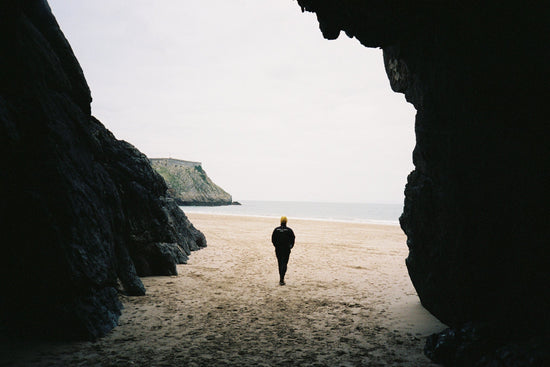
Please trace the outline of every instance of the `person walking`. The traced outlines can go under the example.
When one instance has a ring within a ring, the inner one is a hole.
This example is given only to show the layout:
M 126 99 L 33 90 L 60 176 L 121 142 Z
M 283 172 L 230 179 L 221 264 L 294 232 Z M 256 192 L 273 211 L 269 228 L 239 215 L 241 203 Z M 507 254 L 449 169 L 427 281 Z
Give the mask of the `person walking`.
M 280 221 L 281 225 L 279 227 L 275 228 L 272 234 L 272 242 L 275 248 L 275 252 L 277 259 L 280 278 L 279 285 L 285 285 L 284 278 L 287 270 L 287 266 L 291 250 L 294 246 L 295 241 L 295 237 L 294 233 L 291 228 L 287 227 L 287 218 L 283 216 Z

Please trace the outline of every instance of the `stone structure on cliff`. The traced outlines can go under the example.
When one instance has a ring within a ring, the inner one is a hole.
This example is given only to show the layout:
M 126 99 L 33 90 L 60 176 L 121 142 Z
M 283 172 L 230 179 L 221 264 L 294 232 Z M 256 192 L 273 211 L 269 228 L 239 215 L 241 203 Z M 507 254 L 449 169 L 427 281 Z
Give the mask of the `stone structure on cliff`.
M 174 199 L 178 205 L 187 206 L 213 206 L 230 205 L 233 203 L 231 195 L 225 191 L 211 180 L 203 169 L 201 163 L 181 160 L 170 158 L 150 158 L 151 165 L 164 179 L 168 187 L 168 192 Z
M 450 365 L 475 366 L 526 365 L 537 366 L 549 362 L 548 351 L 544 352 L 550 330 L 550 215 L 548 196 L 550 184 L 550 127 L 547 107 L 549 94 L 548 31 L 549 12 L 542 3 L 533 2 L 461 1 L 407 1 L 297 0 L 303 10 L 316 12 L 322 34 L 329 39 L 336 39 L 341 31 L 358 39 L 365 47 L 382 47 L 387 74 L 393 91 L 402 93 L 416 108 L 416 145 L 413 155 L 415 169 L 409 176 L 401 225 L 408 238 L 409 255 L 406 261 L 410 276 L 423 305 L 452 329 L 429 339 L 426 352 L 432 359 Z
M 173 200 L 166 197 L 167 188 L 163 180 L 151 167 L 148 159 L 130 144 L 116 139 L 90 112 L 91 95 L 79 64 L 44 0 L 9 0 L 0 2 L 0 155 L 2 159 L 0 225 L 3 264 L 0 268 L 0 282 L 3 295 L 0 299 L 0 332 L 79 338 L 93 338 L 103 335 L 116 326 L 121 310 L 118 294 L 120 284 L 125 292 L 132 295 L 144 294 L 145 290 L 138 276 L 157 274 L 176 274 L 175 264 L 185 262 L 190 252 L 206 245 L 205 235 L 195 229 Z

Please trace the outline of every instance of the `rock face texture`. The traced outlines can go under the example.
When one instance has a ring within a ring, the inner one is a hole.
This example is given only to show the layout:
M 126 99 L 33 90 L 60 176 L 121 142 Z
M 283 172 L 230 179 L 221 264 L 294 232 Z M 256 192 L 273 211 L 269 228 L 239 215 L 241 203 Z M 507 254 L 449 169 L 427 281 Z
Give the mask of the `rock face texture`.
M 168 187 L 168 192 L 179 205 L 189 206 L 193 205 L 198 206 L 211 206 L 232 205 L 232 196 L 219 187 L 211 180 L 203 169 L 201 163 L 197 162 L 184 161 L 170 158 L 151 158 L 151 166 L 163 177 Z
M 2 265 L 0 272 L 2 295 L 0 299 L 0 332 L 75 338 L 96 338 L 115 327 L 122 308 L 118 299 L 119 283 L 127 294 L 140 295 L 146 291 L 137 275 L 175 274 L 175 263 L 185 261 L 190 252 L 206 245 L 204 235 L 194 228 L 173 200 L 166 198 L 166 186 L 162 179 L 150 166 L 148 159 L 128 143 L 118 140 L 97 120 L 90 115 L 91 96 L 80 66 L 44 0 L 14 0 L 0 2 L 0 154 L 2 161 L 0 215 L 0 232 L 2 236 Z
M 405 191 L 405 205 L 400 224 L 408 237 L 409 255 L 406 261 L 410 276 L 424 307 L 452 328 L 439 336 L 433 336 L 427 346 L 427 354 L 435 360 L 450 365 L 542 365 L 549 361 L 548 354 L 540 353 L 550 330 L 550 217 L 548 189 L 550 185 L 550 128 L 548 111 L 549 83 L 547 22 L 550 14 L 543 5 L 531 2 L 496 2 L 406 1 L 298 0 L 302 10 L 316 12 L 323 35 L 329 39 L 336 39 L 341 31 L 357 38 L 365 47 L 382 47 L 387 74 L 393 91 L 402 93 L 416 108 L 416 145 L 413 155 L 415 169 L 409 176 Z

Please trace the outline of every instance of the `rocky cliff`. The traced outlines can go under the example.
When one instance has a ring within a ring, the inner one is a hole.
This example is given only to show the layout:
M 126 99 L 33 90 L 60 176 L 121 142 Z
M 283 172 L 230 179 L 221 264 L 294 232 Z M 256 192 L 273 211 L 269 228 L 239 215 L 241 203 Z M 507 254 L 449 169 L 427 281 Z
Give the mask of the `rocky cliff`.
M 102 336 L 116 325 L 121 309 L 118 294 L 120 287 L 128 294 L 140 295 L 146 292 L 138 275 L 176 274 L 175 264 L 185 261 L 190 252 L 206 245 L 204 235 L 193 227 L 179 207 L 166 196 L 167 189 L 163 180 L 151 167 L 148 159 L 130 144 L 118 140 L 97 120 L 90 115 L 91 95 L 79 64 L 44 0 L 13 0 L 0 2 L 0 154 L 2 161 L 0 219 L 3 264 L 0 268 L 0 333 L 87 338 Z
M 550 215 L 548 196 L 550 184 L 550 127 L 547 108 L 549 94 L 548 41 L 547 25 L 550 14 L 543 4 L 535 2 L 460 1 L 409 1 L 297 0 L 302 9 L 316 13 L 322 34 L 329 39 L 336 39 L 341 31 L 368 47 L 383 48 L 385 65 L 392 90 L 403 94 L 416 108 L 416 146 L 413 153 L 415 169 L 409 176 L 405 191 L 405 204 L 401 222 L 410 252 L 406 261 L 410 276 L 424 307 L 449 326 L 449 330 L 434 336 L 427 343 L 426 353 L 433 359 L 446 365 L 469 366 L 535 366 L 550 365 L 550 359 L 546 347 L 550 330 L 550 249 Z
M 179 205 L 192 205 L 209 206 L 232 205 L 232 196 L 226 192 L 212 181 L 203 169 L 201 163 L 197 162 L 191 162 L 168 158 L 153 158 L 151 162 L 152 167 L 163 177 L 168 187 L 168 192 Z

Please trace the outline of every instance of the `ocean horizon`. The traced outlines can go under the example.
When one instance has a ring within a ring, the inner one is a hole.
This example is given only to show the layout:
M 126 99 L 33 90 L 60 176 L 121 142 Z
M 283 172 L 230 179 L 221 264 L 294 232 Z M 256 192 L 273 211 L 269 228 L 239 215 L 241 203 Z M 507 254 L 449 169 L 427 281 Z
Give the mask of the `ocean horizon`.
M 240 205 L 218 206 L 181 206 L 180 208 L 186 213 L 201 213 L 238 216 L 268 217 L 277 218 L 283 216 L 287 216 L 289 220 L 296 219 L 319 220 L 341 222 L 364 223 L 390 225 L 399 225 L 399 216 L 402 214 L 403 204 L 354 203 L 312 202 L 286 201 L 270 201 L 242 200 Z

